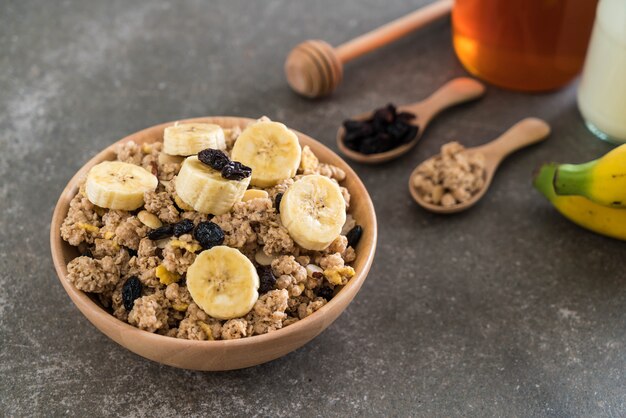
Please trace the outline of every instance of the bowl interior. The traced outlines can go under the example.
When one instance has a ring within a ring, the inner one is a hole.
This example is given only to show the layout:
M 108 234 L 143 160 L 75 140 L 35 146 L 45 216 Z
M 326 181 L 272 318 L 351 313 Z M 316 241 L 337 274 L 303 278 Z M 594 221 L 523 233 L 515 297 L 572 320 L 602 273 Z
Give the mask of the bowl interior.
M 342 185 L 350 190 L 351 200 L 349 212 L 363 228 L 363 235 L 357 247 L 357 257 L 353 264 L 356 274 L 348 283 L 330 302 L 312 315 L 284 328 L 265 334 L 235 340 L 197 341 L 173 338 L 147 332 L 134 327 L 117 319 L 86 294 L 78 290 L 66 280 L 67 270 L 67 263 L 78 255 L 78 250 L 61 239 L 60 228 L 69 208 L 69 203 L 78 191 L 78 183 L 96 163 L 115 158 L 114 148 L 119 144 L 131 140 L 141 144 L 162 140 L 163 130 L 174 123 L 170 122 L 151 127 L 130 135 L 105 149 L 90 160 L 77 172 L 64 189 L 55 208 L 51 225 L 50 239 L 53 261 L 61 283 L 74 303 L 96 327 L 122 345 L 143 356 L 168 364 L 181 367 L 190 367 L 186 363 L 182 365 L 174 361 L 161 361 L 155 353 L 159 349 L 149 348 L 155 344 L 168 347 L 175 350 L 182 350 L 192 347 L 210 347 L 222 350 L 232 350 L 236 347 L 248 347 L 258 344 L 274 344 L 290 335 L 307 334 L 312 338 L 332 322 L 351 301 L 361 286 L 370 268 L 374 255 L 377 236 L 377 225 L 373 204 L 363 184 L 351 168 L 338 156 L 324 145 L 305 135 L 296 131 L 302 146 L 308 145 L 323 163 L 330 163 L 343 169 L 348 174 Z M 249 118 L 227 117 L 204 117 L 184 120 L 180 122 L 201 122 L 214 123 L 226 128 L 239 127 L 243 129 L 255 120 Z M 137 338 L 143 343 L 139 347 L 147 347 L 147 351 L 136 347 Z

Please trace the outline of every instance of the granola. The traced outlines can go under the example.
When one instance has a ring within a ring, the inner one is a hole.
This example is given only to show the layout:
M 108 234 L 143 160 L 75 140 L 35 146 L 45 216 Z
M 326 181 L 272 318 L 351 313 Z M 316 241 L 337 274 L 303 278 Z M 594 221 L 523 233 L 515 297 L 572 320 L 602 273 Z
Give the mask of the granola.
M 485 161 L 483 154 L 474 152 L 468 153 L 462 145 L 457 142 L 451 142 L 441 146 L 441 154 L 422 163 L 418 168 L 417 174 L 413 178 L 413 186 L 426 202 L 447 207 L 468 201 L 484 187 Z
M 357 224 L 352 216 L 348 214 L 342 232 L 321 249 L 313 250 L 301 246 L 281 220 L 278 195 L 282 196 L 296 182 L 306 175 L 322 175 L 337 185 L 346 179 L 346 174 L 341 168 L 321 162 L 309 147 L 305 146 L 296 172 L 290 177 L 268 186 L 249 186 L 246 196 L 233 204 L 230 210 L 215 216 L 195 210 L 176 193 L 177 178 L 184 163 L 184 157 L 165 154 L 162 140 L 147 145 L 129 141 L 116 148 L 117 160 L 142 167 L 158 179 L 156 188 L 143 193 L 143 204 L 135 210 L 107 209 L 93 204 L 87 196 L 84 183 L 70 203 L 70 208 L 61 228 L 61 237 L 71 245 L 79 248 L 80 256 L 69 262 L 67 279 L 78 289 L 96 295 L 102 306 L 117 318 L 145 331 L 172 337 L 199 340 L 239 339 L 275 331 L 309 316 L 326 304 L 332 297 L 355 273 L 350 265 L 356 257 L 355 249 L 348 245 L 346 234 Z M 258 269 L 265 267 L 275 278 L 269 288 L 260 294 L 247 313 L 235 318 L 221 319 L 210 315 L 193 298 L 187 283 L 188 270 L 205 248 L 192 231 L 207 223 L 214 223 L 223 233 L 223 245 L 238 250 Z M 241 129 L 224 130 L 225 156 L 231 156 Z M 133 277 L 141 291 L 140 296 L 129 303 L 125 299 L 124 284 Z M 175 237 L 167 226 L 192 221 L 184 234 Z M 350 200 L 349 190 L 341 186 L 339 195 L 348 211 Z M 151 239 L 151 232 L 166 227 L 165 238 Z

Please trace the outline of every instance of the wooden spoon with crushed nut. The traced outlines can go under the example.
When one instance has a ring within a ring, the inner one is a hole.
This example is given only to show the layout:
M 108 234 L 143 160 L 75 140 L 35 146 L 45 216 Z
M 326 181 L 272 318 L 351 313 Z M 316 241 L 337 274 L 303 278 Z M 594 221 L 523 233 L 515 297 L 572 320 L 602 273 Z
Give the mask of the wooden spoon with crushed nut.
M 464 153 L 476 153 L 484 155 L 484 179 L 481 189 L 467 200 L 449 206 L 445 206 L 428 202 L 415 186 L 416 177 L 421 175 L 423 165 L 428 161 L 440 157 L 440 155 L 434 156 L 418 165 L 413 171 L 409 178 L 409 190 L 414 200 L 422 207 L 432 212 L 444 214 L 449 214 L 463 211 L 475 205 L 485 194 L 491 183 L 497 169 L 501 162 L 509 155 L 518 150 L 546 139 L 550 133 L 550 126 L 543 120 L 536 118 L 526 118 L 517 123 L 497 138 L 489 143 L 476 147 L 466 149 Z

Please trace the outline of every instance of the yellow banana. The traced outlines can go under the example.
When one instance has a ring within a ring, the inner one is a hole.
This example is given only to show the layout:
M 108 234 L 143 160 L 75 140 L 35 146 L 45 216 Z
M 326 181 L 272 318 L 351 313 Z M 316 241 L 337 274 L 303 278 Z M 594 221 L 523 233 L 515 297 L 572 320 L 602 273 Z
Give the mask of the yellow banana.
M 553 163 L 543 165 L 534 180 L 534 187 L 544 195 L 563 216 L 582 227 L 600 234 L 622 240 L 626 240 L 626 210 L 600 205 L 580 196 L 560 196 L 555 193 L 553 181 L 558 165 Z
M 557 167 L 554 183 L 555 192 L 560 195 L 578 195 L 583 196 L 594 202 L 602 205 L 622 208 L 626 207 L 626 144 L 614 149 L 599 159 L 582 164 L 562 164 Z

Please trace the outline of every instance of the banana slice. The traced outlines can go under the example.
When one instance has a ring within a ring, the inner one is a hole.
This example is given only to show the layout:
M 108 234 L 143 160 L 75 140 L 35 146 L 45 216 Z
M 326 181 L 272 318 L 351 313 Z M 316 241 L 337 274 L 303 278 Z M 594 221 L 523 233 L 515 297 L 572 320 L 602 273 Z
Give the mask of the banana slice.
M 268 194 L 267 191 L 263 190 L 255 189 L 248 189 L 244 194 L 242 199 L 245 203 L 246 202 L 250 200 L 262 198 L 264 199 L 268 198 Z
M 87 175 L 85 190 L 88 200 L 95 205 L 109 209 L 122 210 L 135 210 L 144 204 L 144 192 L 155 190 L 158 184 L 158 178 L 141 167 L 136 165 L 119 161 L 105 161 L 91 168 Z
M 240 162 L 252 168 L 252 177 L 251 184 L 260 187 L 270 187 L 282 180 L 294 177 L 300 164 L 301 150 L 297 135 L 281 123 L 269 121 L 261 121 L 248 126 L 239 136 L 236 141 L 231 154 L 232 160 Z
M 255 268 L 251 261 L 238 250 L 225 246 L 216 246 L 199 254 L 192 265 L 187 269 L 187 287 L 195 303 L 199 306 L 211 317 L 219 319 L 230 319 L 244 316 L 252 309 L 258 298 L 259 278 Z
M 164 133 L 164 143 L 163 150 L 166 154 L 173 155 L 186 156 L 193 155 L 204 149 L 210 148 L 222 150 L 226 148 L 224 132 L 220 126 L 212 124 L 200 123 L 186 123 L 178 124 L 165 128 Z
M 345 222 L 346 216 L 346 206 L 338 184 L 325 176 L 317 175 L 307 175 L 294 182 L 283 195 L 280 205 L 280 216 L 282 224 L 286 227 L 293 240 L 305 249 L 318 251 L 327 248 L 340 233 Z
M 177 196 L 185 203 L 191 206 L 195 210 L 202 213 L 217 215 L 229 212 L 235 203 L 240 202 L 250 182 L 250 176 L 240 180 L 230 180 L 223 178 L 220 171 L 215 170 L 199 161 L 197 156 L 187 157 L 183 163 L 178 175 L 175 180 L 175 187 Z

